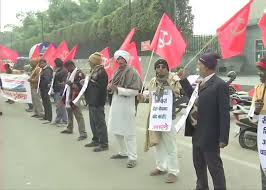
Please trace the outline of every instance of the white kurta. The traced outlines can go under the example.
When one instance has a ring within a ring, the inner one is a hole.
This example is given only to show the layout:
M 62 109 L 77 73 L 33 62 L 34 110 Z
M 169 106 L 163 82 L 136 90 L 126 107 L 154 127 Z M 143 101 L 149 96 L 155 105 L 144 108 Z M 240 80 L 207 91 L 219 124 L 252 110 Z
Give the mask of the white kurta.
M 136 124 L 135 120 L 136 116 L 135 117 L 136 112 L 135 107 L 135 96 L 138 95 L 138 90 L 135 90 L 118 87 L 118 92 L 113 94 L 112 102 L 109 115 L 109 119 L 108 124 L 110 132 L 111 132 L 116 135 L 128 136 L 131 135 L 136 135 Z

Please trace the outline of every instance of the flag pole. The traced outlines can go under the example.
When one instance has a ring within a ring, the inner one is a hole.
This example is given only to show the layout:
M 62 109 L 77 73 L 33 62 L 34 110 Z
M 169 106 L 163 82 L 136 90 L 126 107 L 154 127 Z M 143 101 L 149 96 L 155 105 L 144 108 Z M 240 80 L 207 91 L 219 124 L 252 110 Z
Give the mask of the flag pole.
M 216 38 L 216 35 L 215 35 L 202 47 L 204 48 L 200 49 L 200 51 L 186 64 L 184 68 L 185 69 L 191 64 L 202 51 Z
M 150 67 L 154 53 L 154 49 L 153 48 L 152 54 L 151 54 L 148 66 L 147 70 L 145 74 L 142 86 L 141 91 L 142 92 L 143 92 L 144 86 L 146 82 L 147 77 Z

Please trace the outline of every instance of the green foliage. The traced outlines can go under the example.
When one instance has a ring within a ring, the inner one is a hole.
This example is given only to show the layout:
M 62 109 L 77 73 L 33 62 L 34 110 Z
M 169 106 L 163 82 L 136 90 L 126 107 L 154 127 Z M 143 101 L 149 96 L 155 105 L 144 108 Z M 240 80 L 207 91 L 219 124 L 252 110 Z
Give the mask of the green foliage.
M 179 28 L 182 31 L 183 35 L 188 37 L 192 35 L 193 33 L 193 23 L 194 17 L 192 14 L 192 7 L 188 5 L 189 1 L 190 0 L 162 0 L 163 7 L 164 9 L 176 24 Z
M 100 16 L 105 16 L 110 14 L 118 8 L 123 6 L 124 2 L 123 0 L 102 0 L 100 4 L 99 3 L 99 7 L 98 12 Z
M 79 3 L 81 8 L 80 17 L 82 20 L 83 21 L 90 18 L 94 17 L 96 12 L 97 12 L 99 7 L 99 2 L 98 4 L 97 0 L 79 0 Z
M 49 0 L 49 8 L 47 11 L 40 13 L 34 13 L 32 12 L 18 15 L 18 16 L 22 22 L 23 27 L 16 27 L 12 30 L 16 37 L 14 38 L 13 45 L 20 53 L 27 53 L 32 46 L 42 40 L 41 29 L 41 24 L 43 21 L 44 27 L 44 37 L 45 41 L 49 41 L 58 44 L 63 40 L 67 40 L 71 46 L 78 43 L 88 51 L 99 51 L 107 46 L 111 47 L 112 51 L 116 50 L 121 44 L 125 37 L 132 27 L 137 27 L 138 32 L 136 33 L 135 40 L 138 43 L 145 40 L 152 40 L 153 36 L 161 17 L 165 11 L 171 8 L 164 5 L 166 0 L 136 0 L 132 1 L 131 10 L 129 4 L 128 5 L 129 0 L 104 0 L 100 1 L 96 0 L 81 0 L 77 1 L 67 0 Z M 187 5 L 188 0 L 184 0 L 187 2 L 176 5 L 184 7 L 178 7 L 179 11 L 187 9 L 186 13 L 178 14 L 180 19 L 177 20 L 185 19 L 180 22 L 180 28 L 185 31 L 186 34 L 192 34 L 193 17 L 191 14 L 191 9 Z M 8 34 L 3 34 L 0 38 L 0 43 L 7 42 L 10 40 L 1 40 L 8 38 Z
M 192 7 L 188 5 L 189 1 L 190 0 L 183 0 L 181 1 L 177 0 L 176 3 L 176 14 L 175 12 L 177 26 L 179 26 L 185 36 L 191 36 L 193 33 L 193 25 L 194 15 L 192 15 Z

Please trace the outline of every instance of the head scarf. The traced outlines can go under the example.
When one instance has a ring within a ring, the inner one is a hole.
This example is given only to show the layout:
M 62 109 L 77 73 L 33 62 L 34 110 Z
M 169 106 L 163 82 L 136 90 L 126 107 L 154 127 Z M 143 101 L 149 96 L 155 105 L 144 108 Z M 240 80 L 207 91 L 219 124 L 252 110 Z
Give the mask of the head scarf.
M 169 67 L 167 61 L 163 59 L 159 59 L 155 62 L 154 67 L 155 71 L 156 69 L 156 67 L 161 64 L 166 66 L 168 71 L 169 71 Z
M 119 50 L 115 52 L 114 57 L 116 61 L 119 57 L 122 57 L 128 64 L 130 60 L 130 55 L 127 51 L 121 50 Z

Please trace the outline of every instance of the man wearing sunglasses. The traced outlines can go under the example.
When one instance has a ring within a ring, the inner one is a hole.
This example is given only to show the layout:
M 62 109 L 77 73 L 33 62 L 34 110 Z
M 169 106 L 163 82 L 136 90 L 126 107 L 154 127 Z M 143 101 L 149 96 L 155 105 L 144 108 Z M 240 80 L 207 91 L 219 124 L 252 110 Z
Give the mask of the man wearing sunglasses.
M 181 87 L 178 81 L 179 77 L 169 72 L 168 64 L 165 59 L 160 59 L 155 62 L 154 68 L 156 75 L 150 82 L 147 88 L 148 92 L 146 91 L 138 96 L 140 102 L 150 102 L 150 112 L 148 120 L 148 124 L 146 128 L 146 134 L 145 151 L 148 151 L 150 147 L 155 147 L 155 152 L 156 168 L 150 172 L 150 176 L 158 176 L 162 175 L 167 174 L 165 181 L 167 183 L 173 183 L 177 181 L 177 177 L 179 173 L 179 166 L 178 162 L 177 153 L 176 130 L 173 124 L 171 125 L 164 125 L 169 128 L 167 130 L 155 129 L 151 129 L 155 126 L 164 126 L 160 124 L 158 124 L 162 121 L 151 122 L 151 119 L 155 117 L 156 119 L 156 114 L 151 111 L 157 109 L 154 103 L 160 101 L 173 101 L 168 103 L 173 106 L 166 106 L 161 102 L 159 109 L 164 110 L 173 108 L 168 113 L 166 117 L 170 117 L 170 121 L 176 118 L 175 108 L 176 108 L 175 102 L 175 98 L 179 96 Z M 164 115 L 165 111 L 158 111 L 157 117 Z M 173 98 L 169 98 L 170 95 Z

